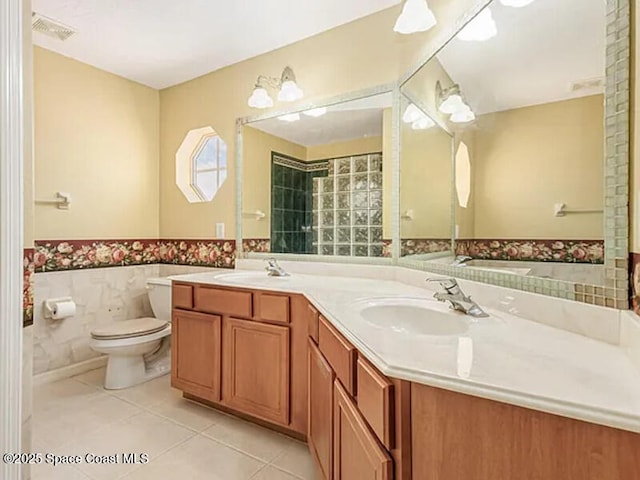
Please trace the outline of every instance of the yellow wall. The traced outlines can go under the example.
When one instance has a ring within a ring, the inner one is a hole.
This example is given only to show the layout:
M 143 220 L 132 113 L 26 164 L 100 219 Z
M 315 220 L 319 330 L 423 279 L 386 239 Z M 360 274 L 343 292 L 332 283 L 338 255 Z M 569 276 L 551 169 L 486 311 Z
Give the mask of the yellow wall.
M 474 4 L 475 0 L 432 0 L 430 4 L 439 20 L 438 25 L 428 32 L 408 37 L 396 34 L 391 30 L 400 10 L 400 5 L 288 46 L 214 72 L 161 92 L 160 180 L 160 236 L 171 238 L 210 238 L 214 236 L 216 223 L 223 222 L 226 226 L 226 238 L 235 237 L 235 168 L 229 168 L 228 179 L 211 203 L 189 204 L 175 185 L 174 156 L 185 134 L 192 128 L 210 125 L 219 133 L 229 146 L 230 159 L 235 155 L 234 138 L 236 118 L 258 113 L 247 106 L 247 99 L 258 75 L 278 75 L 287 64 L 295 70 L 298 82 L 306 93 L 305 101 L 320 103 L 322 99 L 394 81 L 425 54 L 435 40 Z M 282 109 L 290 106 L 279 102 L 275 108 Z
M 70 210 L 59 210 L 49 205 L 35 205 L 35 239 L 151 238 L 159 236 L 159 151 L 159 95 L 157 91 L 41 48 L 34 47 L 35 138 L 35 195 L 37 199 L 52 199 L 58 191 L 71 192 L 72 202 Z
M 511 110 L 482 116 L 478 119 L 472 158 L 474 174 L 475 238 L 603 239 L 603 214 L 569 215 L 561 218 L 553 217 L 553 204 L 564 203 L 571 209 L 603 209 L 603 166 L 604 162 L 603 101 L 602 94 L 589 97 Z
M 243 215 L 243 238 L 270 238 L 271 186 L 271 153 L 275 152 L 304 161 L 306 157 L 306 147 L 293 143 L 248 126 L 243 126 L 243 211 L 248 213 L 260 210 L 266 214 L 266 218 L 260 220 Z
M 402 159 L 400 167 L 400 211 L 403 216 L 408 209 L 413 211 L 414 220 L 401 219 L 401 238 L 421 238 L 442 239 L 451 238 L 452 144 L 452 137 L 439 127 L 433 127 L 427 130 L 413 130 L 409 124 L 403 124 L 401 131 L 401 145 Z
M 307 151 L 306 160 L 310 161 L 337 158 L 375 152 L 382 152 L 383 145 L 382 136 L 374 137 L 362 138 L 324 145 L 308 146 Z

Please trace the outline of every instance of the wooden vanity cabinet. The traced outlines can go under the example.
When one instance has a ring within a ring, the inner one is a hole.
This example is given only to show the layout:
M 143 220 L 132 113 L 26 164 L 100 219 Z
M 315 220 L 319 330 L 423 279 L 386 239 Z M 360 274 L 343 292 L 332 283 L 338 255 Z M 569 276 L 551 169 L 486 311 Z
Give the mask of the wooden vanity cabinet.
M 223 326 L 223 338 L 222 345 L 224 370 L 223 385 L 223 401 L 232 408 L 284 425 L 289 425 L 290 365 L 290 336 L 289 328 L 280 326 L 233 318 L 225 318 Z
M 221 370 L 221 330 L 222 318 L 217 315 L 207 315 L 198 313 L 174 310 L 172 316 L 172 355 L 171 386 L 204 399 L 214 402 L 220 400 Z

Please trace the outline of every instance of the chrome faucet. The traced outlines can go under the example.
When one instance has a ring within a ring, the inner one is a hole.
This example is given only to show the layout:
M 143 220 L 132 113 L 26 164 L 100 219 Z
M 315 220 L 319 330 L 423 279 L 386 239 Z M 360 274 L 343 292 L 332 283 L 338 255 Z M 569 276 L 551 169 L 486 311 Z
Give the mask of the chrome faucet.
M 283 269 L 278 263 L 276 259 L 272 257 L 267 261 L 268 263 L 267 267 L 264 268 L 267 272 L 268 276 L 279 276 L 277 277 L 289 276 L 290 274 Z
M 462 291 L 456 280 L 452 278 L 441 279 L 439 278 L 431 278 L 426 280 L 427 282 L 431 282 L 435 281 L 440 283 L 444 290 L 444 292 L 436 292 L 433 297 L 442 302 L 449 301 L 451 304 L 451 308 L 457 310 L 474 317 L 487 317 L 489 316 L 476 302 L 472 300 L 470 296 L 465 295 Z
M 464 255 L 457 255 L 451 265 L 454 266 L 466 266 L 466 262 L 467 262 L 473 259 L 472 257 Z

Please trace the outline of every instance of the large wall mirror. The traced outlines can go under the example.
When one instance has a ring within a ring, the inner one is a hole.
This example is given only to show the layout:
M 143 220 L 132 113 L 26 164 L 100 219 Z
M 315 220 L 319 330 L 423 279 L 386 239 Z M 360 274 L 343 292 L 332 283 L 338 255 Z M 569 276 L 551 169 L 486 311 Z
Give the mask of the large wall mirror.
M 387 213 L 392 200 L 391 183 L 388 178 L 391 171 L 392 113 L 393 96 L 391 91 L 369 94 L 293 113 L 239 122 L 242 150 L 242 225 L 243 251 L 249 255 L 272 254 L 355 257 L 365 261 L 384 258 L 390 252 L 391 220 Z
M 495 0 L 486 7 L 400 88 L 403 96 L 400 153 L 401 264 L 443 273 L 603 305 L 626 308 L 626 243 L 626 215 L 627 178 L 623 169 L 628 159 L 628 123 L 606 120 L 605 110 L 628 117 L 628 51 L 616 43 L 615 24 L 625 13 L 600 0 L 534 0 L 519 8 L 501 0 Z M 619 73 L 615 63 L 626 55 L 627 75 Z M 574 21 L 577 8 L 581 11 L 581 22 Z M 452 247 L 447 249 L 447 240 L 453 238 Z M 616 170 L 615 160 L 623 167 Z

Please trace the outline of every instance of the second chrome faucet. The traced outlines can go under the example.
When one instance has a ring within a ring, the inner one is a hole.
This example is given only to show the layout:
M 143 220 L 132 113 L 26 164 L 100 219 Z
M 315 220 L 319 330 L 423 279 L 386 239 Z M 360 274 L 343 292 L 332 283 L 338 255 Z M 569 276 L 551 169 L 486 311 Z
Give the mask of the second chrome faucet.
M 433 297 L 442 302 L 449 301 L 452 308 L 474 317 L 487 317 L 489 316 L 479 305 L 463 292 L 457 282 L 455 278 L 428 278 L 426 282 L 439 282 L 445 291 L 435 293 Z

